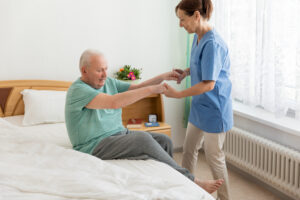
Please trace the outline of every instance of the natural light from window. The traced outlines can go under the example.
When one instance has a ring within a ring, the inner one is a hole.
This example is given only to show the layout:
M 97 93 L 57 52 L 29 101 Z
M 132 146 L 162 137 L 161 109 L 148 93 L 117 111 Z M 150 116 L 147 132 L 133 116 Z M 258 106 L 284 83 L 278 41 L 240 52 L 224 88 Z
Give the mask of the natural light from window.
M 300 120 L 300 16 L 299 12 L 300 8 L 300 0 L 230 0 L 213 0 L 215 7 L 212 23 L 225 39 L 229 47 L 231 59 L 231 78 L 233 85 L 232 95 L 234 100 L 244 104 L 270 112 L 277 118 L 287 117 Z

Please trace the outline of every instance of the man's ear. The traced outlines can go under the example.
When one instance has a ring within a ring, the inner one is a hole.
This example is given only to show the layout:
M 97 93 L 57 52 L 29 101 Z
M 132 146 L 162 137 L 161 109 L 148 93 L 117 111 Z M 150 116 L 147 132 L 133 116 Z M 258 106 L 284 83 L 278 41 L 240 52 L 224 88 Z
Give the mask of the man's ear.
M 82 66 L 81 69 L 81 73 L 83 74 L 88 73 L 86 71 L 86 67 L 84 66 Z

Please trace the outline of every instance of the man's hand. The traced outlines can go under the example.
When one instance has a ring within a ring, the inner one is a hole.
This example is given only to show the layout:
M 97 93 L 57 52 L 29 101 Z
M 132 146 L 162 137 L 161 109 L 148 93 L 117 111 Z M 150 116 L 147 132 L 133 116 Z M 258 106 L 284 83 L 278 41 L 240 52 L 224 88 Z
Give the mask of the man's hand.
M 164 92 L 164 95 L 168 97 L 177 98 L 181 98 L 180 93 L 181 92 L 179 92 L 169 85 L 165 83 L 164 84 L 164 85 L 166 89 Z
M 152 93 L 159 94 L 161 94 L 165 92 L 166 88 L 167 87 L 163 84 L 159 84 L 150 86 L 151 87 Z
M 166 80 L 173 80 L 178 81 L 179 76 L 180 78 L 180 73 L 176 72 L 178 71 L 172 70 L 171 72 L 167 72 L 163 74 L 163 79 Z

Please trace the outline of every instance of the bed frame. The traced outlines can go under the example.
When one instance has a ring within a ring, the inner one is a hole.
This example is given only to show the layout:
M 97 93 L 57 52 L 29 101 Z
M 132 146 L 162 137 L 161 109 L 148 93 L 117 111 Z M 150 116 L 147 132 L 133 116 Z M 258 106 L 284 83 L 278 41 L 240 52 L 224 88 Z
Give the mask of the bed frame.
M 45 80 L 10 80 L 8 81 L 0 81 L 0 117 L 5 117 L 9 116 L 22 115 L 24 114 L 24 104 L 21 93 L 20 92 L 25 89 L 49 90 L 51 90 L 66 91 L 72 83 L 72 82 L 63 81 Z
M 67 91 L 72 82 L 67 81 L 45 80 L 11 80 L 7 81 L 0 81 L 0 117 L 5 117 L 19 115 L 24 115 L 24 104 L 22 96 L 20 92 L 25 89 L 48 90 Z M 156 114 L 157 118 L 160 123 L 159 127 L 143 127 L 139 129 L 132 129 L 135 130 L 147 131 L 163 133 L 171 137 L 171 127 L 165 122 L 164 107 L 162 95 L 159 94 L 155 95 L 151 95 L 132 104 L 127 106 L 122 109 L 122 114 L 123 124 L 126 126 L 129 118 L 140 118 L 147 122 L 149 114 Z

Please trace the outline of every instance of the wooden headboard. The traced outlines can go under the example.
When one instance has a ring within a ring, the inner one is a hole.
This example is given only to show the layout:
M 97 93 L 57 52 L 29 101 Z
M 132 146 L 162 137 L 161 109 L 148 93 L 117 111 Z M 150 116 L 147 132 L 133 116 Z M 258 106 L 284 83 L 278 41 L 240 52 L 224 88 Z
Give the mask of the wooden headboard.
M 11 80 L 7 81 L 0 81 L 0 117 L 5 117 L 9 116 L 22 115 L 24 114 L 24 104 L 22 96 L 20 92 L 25 89 L 50 90 L 66 91 L 72 83 L 72 82 L 63 81 L 43 80 Z
M 9 81 L 0 81 L 0 117 L 5 117 L 9 116 L 22 115 L 24 114 L 24 104 L 22 96 L 20 92 L 25 89 L 49 90 L 53 90 L 66 91 L 73 82 L 62 81 L 46 80 L 11 80 Z M 134 103 L 123 108 L 122 117 L 123 121 L 127 122 L 129 118 L 141 118 L 147 121 L 149 114 L 157 114 L 158 121 L 165 122 L 164 109 L 162 95 L 158 94 L 154 95 L 151 95 Z

